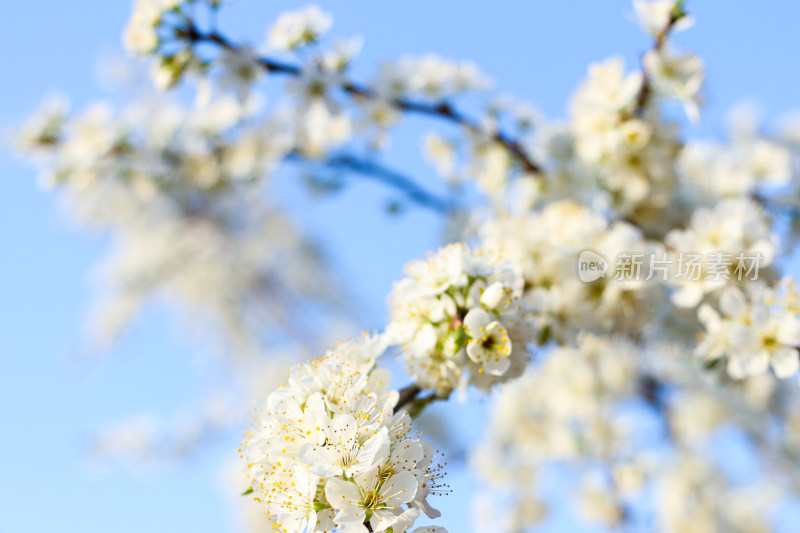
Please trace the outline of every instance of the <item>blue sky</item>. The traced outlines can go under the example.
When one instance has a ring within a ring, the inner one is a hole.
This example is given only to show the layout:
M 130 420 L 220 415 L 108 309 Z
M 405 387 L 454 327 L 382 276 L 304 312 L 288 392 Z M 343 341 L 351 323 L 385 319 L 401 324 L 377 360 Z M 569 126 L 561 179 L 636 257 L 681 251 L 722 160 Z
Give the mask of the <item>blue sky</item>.
M 35 169 L 11 155 L 5 146 L 0 147 L 0 533 L 41 532 L 231 531 L 218 480 L 221 462 L 234 454 L 236 438 L 217 444 L 185 464 L 142 473 L 115 466 L 103 471 L 91 468 L 84 457 L 93 429 L 138 411 L 168 416 L 201 396 L 208 381 L 207 368 L 195 364 L 189 349 L 159 309 L 146 314 L 120 346 L 102 360 L 89 363 L 80 358 L 85 341 L 82 328 L 92 293 L 86 274 L 105 249 L 104 237 L 80 231 L 69 222 L 55 195 L 38 189 Z M 402 2 L 319 2 L 335 14 L 334 36 L 363 35 L 366 43 L 355 74 L 367 77 L 380 59 L 435 51 L 450 58 L 475 60 L 503 91 L 532 101 L 549 116 L 564 116 L 565 103 L 590 62 L 619 53 L 632 65 L 649 42 L 626 17 L 633 11 L 627 1 L 604 0 L 462 2 L 409 0 Z M 42 97 L 53 92 L 67 93 L 76 109 L 100 97 L 114 99 L 97 80 L 97 61 L 108 53 L 120 52 L 119 37 L 130 7 L 124 0 L 4 2 L 0 22 L 0 125 L 4 130 L 34 110 Z M 687 2 L 698 24 L 675 39 L 679 46 L 700 52 L 707 64 L 709 103 L 703 124 L 691 130 L 698 135 L 719 135 L 723 130 L 725 109 L 742 100 L 756 100 L 769 118 L 798 106 L 797 94 L 800 2 Z M 438 225 L 433 216 L 414 209 L 401 218 L 386 219 L 380 208 L 391 195 L 379 186 L 353 182 L 355 186 L 334 198 L 316 202 L 305 217 L 308 227 L 328 242 L 345 279 L 358 280 L 354 289 L 373 320 L 363 328 L 379 327 L 385 315 L 383 299 L 404 263 L 437 245 Z M 259 42 L 275 13 L 304 3 L 236 0 L 223 13 L 222 27 L 236 37 Z M 387 160 L 424 182 L 433 179 L 430 169 L 418 160 L 416 135 L 428 124 L 417 118 L 398 136 Z M 452 512 L 444 522 L 453 532 L 466 531 L 470 516 L 462 511 L 470 498 L 453 479 L 455 491 L 445 506 Z M 470 423 L 461 431 L 473 435 L 476 429 Z

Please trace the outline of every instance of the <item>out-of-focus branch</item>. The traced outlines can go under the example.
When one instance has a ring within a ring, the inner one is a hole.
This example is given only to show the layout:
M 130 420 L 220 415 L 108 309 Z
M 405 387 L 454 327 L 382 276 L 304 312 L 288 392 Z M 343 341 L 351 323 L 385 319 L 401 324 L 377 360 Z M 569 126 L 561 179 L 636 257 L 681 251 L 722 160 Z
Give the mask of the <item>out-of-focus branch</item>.
M 399 398 L 397 403 L 395 407 L 395 413 L 401 409 L 406 405 L 415 399 L 422 390 L 417 384 L 411 384 L 399 390 Z
M 760 193 L 754 191 L 750 193 L 750 198 L 760 206 L 771 214 L 779 215 L 784 215 L 792 219 L 800 218 L 800 207 L 791 202 L 781 198 L 772 198 Z
M 416 101 L 404 98 L 397 97 L 386 100 L 389 104 L 399 110 L 428 116 L 444 120 L 460 126 L 478 135 L 486 137 L 503 146 L 517 163 L 529 174 L 541 174 L 541 168 L 524 150 L 520 142 L 500 130 L 492 131 L 487 131 L 475 120 L 468 117 L 448 102 L 429 103 Z M 190 23 L 188 27 L 183 30 L 180 35 L 193 43 L 210 43 L 230 51 L 238 51 L 239 47 L 218 32 L 203 33 Z M 261 57 L 258 62 L 268 72 L 300 77 L 302 70 L 299 66 Z M 380 96 L 377 91 L 367 86 L 346 81 L 340 86 L 346 93 L 356 98 L 378 99 Z
M 321 164 L 332 169 L 348 171 L 364 178 L 380 182 L 396 189 L 401 192 L 409 199 L 421 206 L 443 214 L 453 213 L 454 207 L 451 202 L 426 190 L 401 173 L 376 162 L 350 154 L 336 154 L 322 161 Z M 302 155 L 292 154 L 293 159 L 302 159 Z
M 677 22 L 686 16 L 682 8 L 683 1 L 679 0 L 671 12 L 667 23 L 656 36 L 652 46 L 650 50 L 658 52 L 663 48 L 670 33 L 674 28 Z M 652 83 L 643 64 L 642 66 L 642 82 L 639 90 L 637 94 L 635 107 L 633 112 L 633 116 L 641 116 L 645 109 L 652 93 Z

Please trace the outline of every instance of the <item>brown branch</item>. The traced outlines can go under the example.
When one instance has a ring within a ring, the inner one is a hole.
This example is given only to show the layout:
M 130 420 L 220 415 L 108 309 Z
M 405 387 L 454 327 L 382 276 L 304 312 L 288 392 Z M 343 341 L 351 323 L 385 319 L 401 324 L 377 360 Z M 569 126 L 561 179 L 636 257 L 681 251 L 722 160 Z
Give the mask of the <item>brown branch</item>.
M 454 108 L 451 104 L 446 102 L 430 103 L 417 101 L 405 98 L 398 97 L 387 100 L 389 104 L 399 110 L 428 116 L 441 119 L 460 126 L 476 134 L 490 139 L 504 147 L 524 170 L 531 174 L 541 174 L 541 168 L 524 150 L 519 141 L 500 131 L 485 131 L 478 122 Z M 184 37 L 192 43 L 204 42 L 213 44 L 229 51 L 238 51 L 238 47 L 218 32 L 202 33 L 190 21 L 188 26 L 179 33 L 179 37 Z M 259 63 L 267 72 L 297 76 L 301 75 L 302 69 L 298 66 L 266 58 L 259 58 Z M 373 88 L 346 81 L 340 86 L 346 93 L 356 98 L 379 99 L 380 95 Z
M 674 28 L 677 22 L 683 18 L 685 14 L 679 6 L 683 3 L 679 1 L 676 4 L 665 27 L 657 34 L 653 43 L 651 50 L 657 52 L 663 48 L 670 33 Z M 652 83 L 643 64 L 642 65 L 642 83 L 636 97 L 634 110 L 632 116 L 638 117 L 642 115 L 649 101 L 652 91 Z
M 374 180 L 390 186 L 402 193 L 410 200 L 421 206 L 443 214 L 451 214 L 457 210 L 454 204 L 446 199 L 436 195 L 422 187 L 406 176 L 395 170 L 372 160 L 354 155 L 345 153 L 334 154 L 327 158 L 317 161 L 304 157 L 302 153 L 292 152 L 286 159 L 316 163 L 332 169 L 348 171 L 365 178 Z
M 395 413 L 401 409 L 406 405 L 416 399 L 418 395 L 422 390 L 417 384 L 411 384 L 399 390 L 399 396 L 398 401 L 394 409 Z

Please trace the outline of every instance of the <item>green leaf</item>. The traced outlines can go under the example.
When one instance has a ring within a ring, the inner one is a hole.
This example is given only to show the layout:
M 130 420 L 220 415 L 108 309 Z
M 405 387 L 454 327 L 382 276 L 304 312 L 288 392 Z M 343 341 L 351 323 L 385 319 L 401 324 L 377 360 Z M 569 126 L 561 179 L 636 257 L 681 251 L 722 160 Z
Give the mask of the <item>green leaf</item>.
M 313 507 L 316 512 L 323 510 L 331 508 L 330 507 L 330 505 L 320 502 L 314 502 Z
M 454 337 L 454 353 L 458 353 L 464 345 L 468 338 L 467 334 L 463 326 L 459 326 L 453 333 Z
M 243 496 L 247 495 L 253 492 L 253 491 L 252 487 L 248 487 L 248 489 L 242 493 L 240 494 Z
M 674 5 L 671 14 L 672 19 L 675 21 L 679 20 L 687 15 L 686 11 L 683 8 L 686 0 L 678 0 Z
M 540 330 L 537 341 L 540 346 L 545 344 L 549 341 L 550 337 L 550 326 L 546 326 Z

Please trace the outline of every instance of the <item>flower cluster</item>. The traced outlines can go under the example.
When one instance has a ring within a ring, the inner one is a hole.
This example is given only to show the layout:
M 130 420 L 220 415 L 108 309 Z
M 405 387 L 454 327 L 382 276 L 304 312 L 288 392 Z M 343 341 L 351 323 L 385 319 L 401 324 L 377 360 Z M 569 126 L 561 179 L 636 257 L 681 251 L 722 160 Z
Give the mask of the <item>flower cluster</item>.
M 422 387 L 435 389 L 444 396 L 453 389 L 471 384 L 484 388 L 520 375 L 529 359 L 529 345 L 533 340 L 533 329 L 526 317 L 526 311 L 520 299 L 521 281 L 496 253 L 482 249 L 474 249 L 462 244 L 454 244 L 441 249 L 427 260 L 411 262 L 406 266 L 403 279 L 396 283 L 389 297 L 391 320 L 386 332 L 394 342 L 402 345 L 408 371 Z
M 635 435 L 618 406 L 635 395 L 635 379 L 641 357 L 639 348 L 623 337 L 609 338 L 585 334 L 579 337 L 575 346 L 558 348 L 549 353 L 541 364 L 535 366 L 519 379 L 506 385 L 495 399 L 489 419 L 489 430 L 486 437 L 473 453 L 471 463 L 490 484 L 497 505 L 512 503 L 508 515 L 522 514 L 515 521 L 530 525 L 544 519 L 547 515 L 546 492 L 538 480 L 548 464 L 573 462 L 588 465 L 587 469 L 610 468 L 614 477 L 629 475 L 631 470 L 640 471 L 642 466 L 622 452 Z M 599 487 L 603 493 L 604 513 L 598 510 L 599 498 L 594 497 L 594 482 L 590 475 L 585 481 L 583 505 L 595 511 L 589 514 L 619 518 L 619 502 L 610 502 L 611 491 L 606 487 Z M 631 491 L 637 487 L 632 478 L 628 486 Z M 506 501 L 503 496 L 507 493 L 511 496 Z M 529 512 L 538 508 L 535 516 Z M 488 519 L 497 514 L 496 508 Z
M 151 295 L 165 295 L 191 309 L 210 309 L 230 331 L 246 329 L 256 344 L 274 339 L 302 344 L 319 340 L 343 285 L 327 277 L 320 248 L 284 209 L 273 176 L 288 163 L 305 165 L 314 191 L 338 189 L 345 171 L 379 179 L 415 202 L 446 214 L 450 240 L 476 244 L 449 244 L 426 259 L 411 262 L 389 296 L 390 320 L 384 336 L 341 344 L 324 358 L 293 368 L 286 385 L 269 395 L 243 445 L 253 492 L 274 531 L 407 531 L 422 513 L 436 517 L 426 498 L 444 489 L 436 451 L 412 432 L 410 417 L 374 360 L 387 344 L 398 345 L 415 390 L 435 392 L 410 404 L 409 410 L 473 385 L 484 391 L 499 385 L 486 439 L 472 462 L 493 488 L 505 486 L 511 511 L 490 504 L 487 530 L 522 531 L 547 515 L 548 486 L 536 480 L 554 465 L 575 467 L 579 514 L 610 529 L 634 526 L 643 495 L 658 494 L 651 521 L 665 531 L 763 531 L 768 502 L 745 499 L 701 449 L 724 428 L 746 435 L 770 475 L 791 477 L 800 452 L 800 389 L 772 378 L 792 376 L 800 366 L 800 306 L 794 281 L 779 279 L 782 246 L 798 240 L 800 127 L 774 136 L 750 112 L 736 111 L 727 142 L 694 140 L 681 133 L 682 114 L 670 114 L 663 104 L 677 99 L 693 121 L 698 118 L 705 75 L 702 61 L 694 54 L 674 51 L 670 36 L 691 24 L 681 0 L 635 0 L 636 19 L 653 44 L 633 71 L 615 57 L 592 64 L 570 101 L 566 120 L 546 118 L 523 100 L 473 95 L 464 107 L 457 99 L 490 86 L 475 64 L 428 55 L 384 63 L 364 84 L 352 77 L 351 65 L 362 44 L 358 38 L 325 43 L 333 18 L 315 5 L 281 15 L 267 31 L 266 47 L 227 37 L 205 9 L 218 10 L 220 0 L 137 0 L 125 37 L 129 52 L 154 59 L 153 82 L 163 91 L 181 82 L 197 82 L 196 105 L 185 107 L 150 93 L 117 113 L 102 105 L 71 117 L 60 100 L 47 106 L 19 131 L 23 150 L 46 161 L 46 182 L 62 187 L 83 223 L 111 231 L 117 250 L 108 267 L 112 299 L 100 314 L 109 332 L 118 329 Z M 379 150 L 389 146 L 389 133 L 413 112 L 448 123 L 449 130 L 424 132 L 423 151 L 445 182 L 446 197 L 383 165 Z M 579 257 L 587 250 L 604 259 L 637 256 L 704 259 L 696 273 L 665 279 L 617 276 L 624 264 L 603 264 L 606 276 L 588 281 L 579 275 Z M 737 263 L 711 262 L 710 257 L 736 256 L 760 256 L 758 276 L 733 276 Z M 258 89 L 281 79 L 286 97 L 261 106 Z M 530 365 L 534 344 L 540 357 Z M 642 436 L 644 426 L 660 429 Z
M 455 62 L 446 60 L 434 54 L 429 54 L 421 57 L 407 56 L 396 62 L 387 62 L 382 65 L 380 74 L 373 84 L 382 96 L 387 98 L 417 94 L 436 100 L 446 97 L 451 97 L 460 93 L 484 89 L 489 86 L 489 81 L 472 62 Z
M 271 49 L 284 51 L 293 50 L 317 41 L 330 29 L 333 20 L 330 14 L 324 12 L 316 5 L 311 5 L 302 9 L 281 14 L 268 31 L 268 42 Z
M 775 288 L 762 284 L 749 284 L 744 291 L 736 287 L 727 287 L 719 297 L 719 313 L 710 304 L 704 304 L 697 313 L 707 332 L 696 350 L 696 355 L 711 362 L 721 359 L 726 359 L 728 375 L 735 379 L 763 374 L 771 367 L 778 378 L 785 378 L 796 374 L 800 366 L 800 303 L 795 279 L 786 277 Z
M 751 106 L 744 105 L 736 108 L 731 112 L 728 120 L 730 142 L 708 141 L 696 141 L 687 143 L 680 152 L 677 162 L 677 170 L 684 188 L 682 195 L 695 204 L 709 205 L 721 198 L 747 197 L 752 194 L 761 195 L 764 189 L 784 187 L 790 183 L 792 178 L 791 152 L 785 144 L 765 137 L 759 133 L 760 124 L 757 111 Z
M 540 343 L 552 339 L 561 344 L 568 343 L 582 331 L 641 331 L 665 300 L 664 290 L 657 282 L 617 279 L 612 275 L 589 284 L 579 280 L 577 261 L 582 250 L 590 249 L 610 259 L 625 250 L 657 251 L 659 246 L 643 238 L 639 229 L 624 222 L 611 223 L 605 216 L 573 201 L 564 200 L 549 203 L 542 208 L 528 214 L 489 221 L 480 228 L 481 244 L 487 248 L 503 250 L 504 257 L 524 283 L 523 299 L 533 312 L 540 334 Z M 617 266 L 609 265 L 612 273 Z
M 375 359 L 385 347 L 380 337 L 366 337 L 340 344 L 323 358 L 292 368 L 286 385 L 274 391 L 259 410 L 253 427 L 246 433 L 242 448 L 252 482 L 251 487 L 255 500 L 262 504 L 272 530 L 290 533 L 327 532 L 335 527 L 344 532 L 369 531 L 382 531 L 404 532 L 413 526 L 421 512 L 432 518 L 440 515 L 427 501 L 428 496 L 445 491 L 440 455 L 430 444 L 411 434 L 411 418 L 405 410 L 395 411 L 399 393 L 389 390 L 389 372 L 374 368 Z M 444 532 L 441 527 L 414 530 Z
M 136 0 L 130 19 L 124 33 L 124 43 L 129 52 L 136 55 L 147 55 L 153 52 L 159 44 L 158 27 L 166 13 L 179 7 L 183 0 Z
M 676 130 L 662 118 L 657 108 L 653 106 L 638 107 L 645 104 L 639 99 L 645 80 L 640 72 L 625 72 L 624 62 L 619 58 L 612 58 L 589 66 L 587 78 L 579 88 L 570 105 L 571 117 L 570 130 L 574 152 L 573 163 L 565 169 L 570 181 L 588 180 L 604 198 L 604 202 L 619 212 L 627 214 L 642 225 L 649 224 L 654 212 L 661 211 L 667 205 L 667 200 L 674 186 L 674 175 L 668 163 L 679 148 Z
M 711 464 L 698 454 L 686 452 L 679 455 L 675 460 L 664 465 L 663 475 L 657 488 L 656 515 L 661 531 L 672 533 L 719 531 L 734 533 L 765 532 L 775 531 L 768 518 L 778 505 L 779 492 L 775 487 L 763 482 L 744 487 L 737 486 L 715 465 Z
M 46 164 L 42 183 L 64 190 L 77 217 L 85 225 L 112 233 L 114 248 L 100 273 L 108 288 L 96 314 L 100 345 L 114 339 L 147 302 L 158 296 L 211 318 L 224 327 L 224 337 L 238 345 L 254 343 L 257 336 L 264 335 L 263 317 L 279 313 L 286 318 L 301 300 L 327 300 L 334 284 L 327 283 L 317 245 L 305 235 L 290 215 L 263 198 L 268 177 L 293 145 L 279 117 L 251 122 L 253 110 L 242 108 L 233 98 L 222 98 L 199 110 L 153 97 L 115 113 L 109 106 L 97 105 L 70 115 L 61 99 L 49 102 L 22 128 L 19 144 Z M 285 304 L 264 306 L 269 301 L 284 300 Z M 258 325 L 253 322 L 253 313 L 259 316 Z
M 692 214 L 689 225 L 684 229 L 674 229 L 667 234 L 665 241 L 673 250 L 688 251 L 706 254 L 706 258 L 701 265 L 701 272 L 698 280 L 688 283 L 680 283 L 672 295 L 673 302 L 680 307 L 696 307 L 707 294 L 716 293 L 728 284 L 727 280 L 712 273 L 713 268 L 727 274 L 734 272 L 739 265 L 733 261 L 728 265 L 713 266 L 707 259 L 722 250 L 732 254 L 748 254 L 759 257 L 759 272 L 757 277 L 768 278 L 771 273 L 766 267 L 771 265 L 777 250 L 777 237 L 773 232 L 767 215 L 759 205 L 746 198 L 732 198 L 720 200 L 713 208 L 700 206 Z

